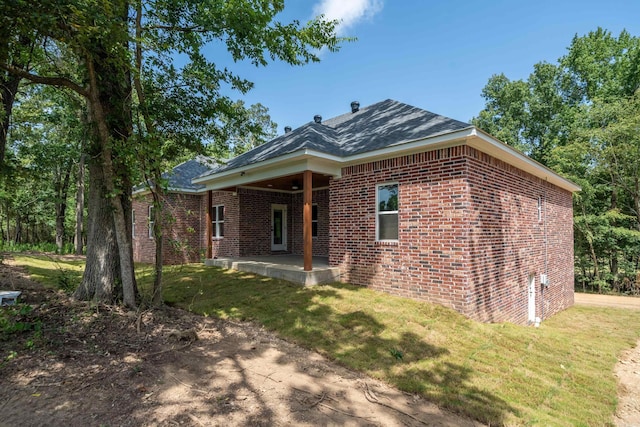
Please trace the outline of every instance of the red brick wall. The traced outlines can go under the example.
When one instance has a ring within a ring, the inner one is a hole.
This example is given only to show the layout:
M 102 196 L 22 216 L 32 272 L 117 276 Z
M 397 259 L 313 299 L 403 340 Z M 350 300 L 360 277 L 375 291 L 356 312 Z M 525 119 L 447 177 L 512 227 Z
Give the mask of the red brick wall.
M 238 195 L 231 192 L 222 192 L 214 191 L 212 194 L 212 206 L 224 205 L 224 237 L 220 238 L 212 237 L 212 255 L 214 258 L 221 257 L 238 257 L 240 248 L 240 238 L 239 225 L 240 221 L 239 206 L 239 199 Z M 206 227 L 204 230 L 204 243 L 206 249 Z M 206 194 L 204 197 L 206 204 Z
M 390 293 L 441 304 L 451 307 L 472 318 L 484 321 L 507 321 L 527 323 L 527 280 L 529 273 L 538 275 L 544 271 L 544 240 L 537 214 L 538 196 L 546 194 L 547 230 L 549 241 L 547 248 L 548 269 L 551 285 L 545 292 L 545 316 L 573 304 L 573 246 L 571 194 L 466 146 L 460 146 L 343 168 L 342 177 L 330 183 L 330 264 L 341 266 L 344 281 L 367 286 Z M 375 242 L 375 201 L 376 183 L 399 182 L 399 238 L 397 243 Z M 536 315 L 541 316 L 542 305 L 539 286 L 536 301 L 540 304 Z
M 290 253 L 292 248 L 292 223 L 291 219 L 292 205 L 292 194 L 286 193 L 239 188 L 238 192 L 240 207 L 240 256 L 256 256 L 269 255 L 273 253 L 271 249 L 271 205 L 276 204 L 287 205 L 287 250 L 283 253 Z
M 144 196 L 134 196 L 132 203 L 132 208 L 135 220 L 132 233 L 132 238 L 134 262 L 153 263 L 155 258 L 155 241 L 148 237 L 148 208 L 150 204 L 151 196 L 148 195 Z
M 223 205 L 225 209 L 224 226 L 224 237 L 220 238 L 212 237 L 212 257 L 231 257 L 275 254 L 271 249 L 271 204 L 287 205 L 287 249 L 284 253 L 302 254 L 302 195 L 240 188 L 237 193 L 217 191 L 212 192 L 212 206 Z M 171 193 L 166 196 L 165 211 L 165 222 L 166 226 L 163 257 L 165 264 L 173 264 L 199 261 L 206 251 L 206 223 L 207 195 L 188 195 Z M 155 258 L 155 240 L 148 237 L 148 209 L 151 199 L 150 195 L 134 198 L 133 207 L 136 213 L 136 227 L 134 239 L 134 261 L 153 263 Z M 328 256 L 329 229 L 328 189 L 313 191 L 313 203 L 318 203 L 318 238 L 314 239 L 314 255 Z
M 529 276 L 534 275 L 536 284 L 536 317 L 547 317 L 573 304 L 573 239 L 572 198 L 570 192 L 561 189 L 476 150 L 468 148 L 468 172 L 470 208 L 468 212 L 469 226 L 470 297 L 467 312 L 483 321 L 509 321 L 522 324 L 527 323 L 528 289 Z M 543 290 L 540 284 L 540 276 L 547 271 L 550 286 Z M 540 216 L 538 210 L 539 199 L 541 204 Z M 544 291 L 544 305 L 542 295 Z
M 163 212 L 165 225 L 163 235 L 163 263 L 168 264 L 177 264 L 201 261 L 202 251 L 206 248 L 204 236 L 206 236 L 205 221 L 205 204 L 204 197 L 200 195 L 169 193 L 164 200 Z M 142 197 L 134 198 L 133 204 L 136 220 L 133 243 L 134 255 L 134 261 L 139 262 L 153 263 L 155 259 L 155 238 L 149 238 L 148 229 L 148 210 L 151 200 L 151 196 L 147 195 Z
M 318 216 L 318 235 L 312 240 L 313 256 L 329 256 L 329 189 L 321 189 L 313 191 L 312 196 L 312 204 L 317 204 Z M 293 253 L 297 255 L 303 255 L 303 197 L 302 193 L 295 193 L 293 196 L 293 214 L 292 212 L 293 224 L 294 242 Z

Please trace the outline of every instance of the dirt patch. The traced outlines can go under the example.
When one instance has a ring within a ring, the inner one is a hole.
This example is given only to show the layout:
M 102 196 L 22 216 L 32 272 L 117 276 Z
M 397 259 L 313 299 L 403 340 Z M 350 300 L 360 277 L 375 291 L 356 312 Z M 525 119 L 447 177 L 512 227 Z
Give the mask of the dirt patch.
M 621 357 L 616 365 L 615 373 L 618 378 L 618 396 L 619 400 L 615 420 L 617 426 L 624 427 L 640 426 L 640 340 L 634 349 L 626 351 Z
M 480 424 L 444 411 L 418 396 L 401 392 L 385 384 L 331 363 L 319 355 L 286 342 L 256 325 L 202 317 L 169 307 L 160 310 L 132 313 L 114 307 L 73 301 L 64 293 L 47 289 L 29 279 L 22 270 L 6 261 L 0 268 L 0 288 L 4 290 L 22 290 L 20 301 L 32 306 L 34 310 L 21 314 L 20 320 L 26 324 L 38 325 L 40 332 L 35 334 L 31 331 L 12 334 L 0 344 L 0 426 L 136 426 L 293 425 L 476 426 Z
M 639 340 L 635 348 L 624 352 L 620 357 L 614 369 L 615 374 L 618 379 L 618 406 L 615 416 L 615 424 L 619 427 L 625 427 L 640 426 L 640 342 Z M 575 304 L 592 306 L 618 308 L 633 309 L 640 309 L 640 298 L 635 297 L 577 293 L 575 295 Z
M 607 295 L 580 293 L 575 293 L 575 304 L 582 305 L 617 308 L 632 309 L 640 309 L 640 297 Z

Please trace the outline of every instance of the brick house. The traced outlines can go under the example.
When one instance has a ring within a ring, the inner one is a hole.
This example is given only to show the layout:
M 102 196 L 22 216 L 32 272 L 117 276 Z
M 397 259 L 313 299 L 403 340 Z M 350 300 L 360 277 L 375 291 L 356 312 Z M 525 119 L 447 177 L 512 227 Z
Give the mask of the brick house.
M 168 173 L 163 174 L 163 178 L 167 180 L 167 191 L 163 203 L 163 216 L 165 227 L 163 231 L 163 260 L 165 264 L 175 264 L 199 262 L 203 257 L 206 246 L 206 209 L 203 185 L 192 183 L 192 179 L 217 167 L 217 163 L 212 159 L 202 156 L 194 158 L 177 166 Z M 152 199 L 148 187 L 141 185 L 134 188 L 132 204 L 132 237 L 134 258 L 134 262 L 153 263 L 155 259 L 155 237 L 153 231 Z
M 207 260 L 289 254 L 302 256 L 304 272 L 314 272 L 315 257 L 326 257 L 329 267 L 338 272 L 339 280 L 402 296 L 449 306 L 471 318 L 488 322 L 507 321 L 526 325 L 573 305 L 573 242 L 572 195 L 579 187 L 473 126 L 389 99 L 364 108 L 352 102 L 351 112 L 325 121 L 319 116 L 294 131 L 287 127 L 284 134 L 222 165 L 208 169 L 192 180 L 201 207 L 200 222 L 189 227 L 207 231 L 199 236 Z

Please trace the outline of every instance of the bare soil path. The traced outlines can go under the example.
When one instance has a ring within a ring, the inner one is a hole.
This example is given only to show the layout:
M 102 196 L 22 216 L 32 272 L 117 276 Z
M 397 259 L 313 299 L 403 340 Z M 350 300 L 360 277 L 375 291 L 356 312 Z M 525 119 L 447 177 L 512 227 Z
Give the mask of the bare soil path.
M 640 297 L 639 297 L 604 295 L 580 293 L 575 293 L 575 304 L 579 305 L 583 305 L 618 308 L 635 309 L 640 310 Z
M 271 426 L 286 425 L 309 426 L 334 425 L 359 426 L 476 426 L 480 424 L 443 410 L 419 397 L 401 392 L 385 384 L 331 363 L 319 355 L 291 344 L 251 323 L 237 323 L 198 316 L 173 308 L 137 313 L 126 313 L 117 308 L 72 301 L 63 293 L 47 289 L 29 279 L 22 270 L 5 260 L 0 266 L 0 289 L 17 289 L 23 292 L 20 300 L 34 307 L 33 311 L 20 316 L 24 323 L 40 322 L 41 334 L 35 337 L 29 333 L 14 334 L 0 343 L 0 426 Z
M 640 341 L 638 341 L 636 347 L 625 352 L 621 355 L 615 368 L 615 374 L 618 379 L 618 407 L 616 413 L 615 420 L 616 426 L 623 427 L 635 427 L 640 426 Z M 636 297 L 602 295 L 575 293 L 575 304 L 580 305 L 633 309 L 640 309 L 640 298 Z

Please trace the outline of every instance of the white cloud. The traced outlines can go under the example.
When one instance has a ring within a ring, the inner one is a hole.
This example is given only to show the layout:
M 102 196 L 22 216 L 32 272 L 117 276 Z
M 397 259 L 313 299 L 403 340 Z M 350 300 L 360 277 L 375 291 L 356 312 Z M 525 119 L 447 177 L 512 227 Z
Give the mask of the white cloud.
M 322 1 L 314 6 L 314 14 L 318 15 L 323 14 L 326 19 L 340 21 L 337 32 L 340 34 L 345 34 L 348 28 L 353 26 L 363 19 L 369 19 L 382 10 L 383 4 L 383 0 L 320 0 Z

